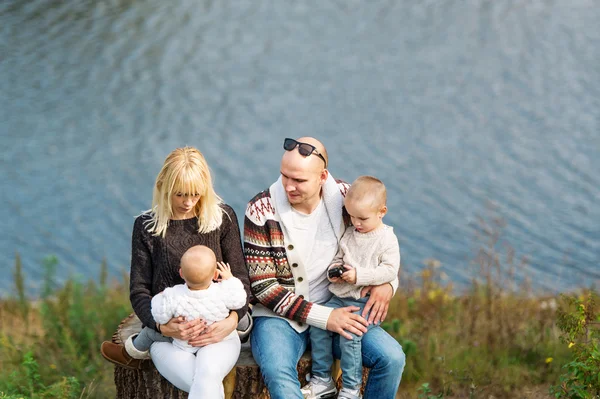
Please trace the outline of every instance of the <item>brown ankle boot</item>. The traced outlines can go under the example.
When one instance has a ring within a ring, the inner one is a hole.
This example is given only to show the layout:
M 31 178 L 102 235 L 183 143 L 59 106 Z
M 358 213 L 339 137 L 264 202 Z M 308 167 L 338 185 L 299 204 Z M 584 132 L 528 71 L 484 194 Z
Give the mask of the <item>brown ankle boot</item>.
M 122 367 L 133 370 L 143 369 L 143 360 L 137 359 L 132 358 L 126 351 L 124 346 L 107 341 L 104 341 L 101 346 L 101 353 L 106 360 Z

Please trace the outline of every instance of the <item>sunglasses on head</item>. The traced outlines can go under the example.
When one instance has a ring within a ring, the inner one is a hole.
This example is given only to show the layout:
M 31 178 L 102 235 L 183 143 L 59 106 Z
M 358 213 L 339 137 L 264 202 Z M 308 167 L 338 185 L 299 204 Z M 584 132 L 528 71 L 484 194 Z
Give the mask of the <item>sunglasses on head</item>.
M 325 167 L 327 167 L 327 163 L 323 155 L 318 152 L 315 146 L 307 143 L 299 142 L 293 139 L 289 138 L 285 138 L 284 142 L 283 147 L 286 151 L 291 151 L 298 147 L 298 151 L 302 156 L 307 157 L 314 153 L 324 161 Z

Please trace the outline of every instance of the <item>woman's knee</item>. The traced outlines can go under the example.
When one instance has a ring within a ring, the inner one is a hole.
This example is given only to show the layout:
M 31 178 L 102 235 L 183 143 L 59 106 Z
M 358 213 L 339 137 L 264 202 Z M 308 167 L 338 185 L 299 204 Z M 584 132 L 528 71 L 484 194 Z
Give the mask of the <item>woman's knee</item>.
M 221 370 L 209 368 L 207 369 L 203 369 L 202 372 L 197 372 L 194 377 L 193 381 L 193 385 L 216 384 L 221 384 L 222 382 L 231 370 Z
M 187 392 L 189 392 L 194 376 L 194 362 L 195 356 L 189 353 L 186 353 L 175 348 L 171 343 L 163 342 L 156 342 L 151 345 L 150 351 L 153 363 L 160 374 L 178 388 Z

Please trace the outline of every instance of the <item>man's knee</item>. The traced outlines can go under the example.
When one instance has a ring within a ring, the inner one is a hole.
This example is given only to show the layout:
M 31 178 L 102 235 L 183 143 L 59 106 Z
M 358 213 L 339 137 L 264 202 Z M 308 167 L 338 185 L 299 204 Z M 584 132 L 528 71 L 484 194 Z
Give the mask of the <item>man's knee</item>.
M 378 369 L 403 371 L 405 364 L 406 358 L 401 346 L 399 344 L 389 347 L 387 347 L 385 351 L 380 353 L 380 354 L 372 368 Z
M 406 358 L 405 354 L 402 348 L 398 343 L 398 346 L 394 348 L 387 353 L 387 360 L 389 367 L 399 370 L 403 370 L 405 364 Z

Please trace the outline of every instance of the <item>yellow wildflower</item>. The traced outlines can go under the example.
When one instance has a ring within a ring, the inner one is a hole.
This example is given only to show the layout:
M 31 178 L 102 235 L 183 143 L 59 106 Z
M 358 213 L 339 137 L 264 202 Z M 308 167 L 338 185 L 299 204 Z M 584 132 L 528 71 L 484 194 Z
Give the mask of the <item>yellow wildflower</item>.
M 548 364 L 552 362 L 553 360 L 553 358 L 551 357 L 547 357 L 549 358 L 546 358 L 545 362 Z
M 568 346 L 569 349 L 573 347 L 575 344 L 574 342 L 570 342 Z
M 50 364 L 49 367 L 54 370 L 55 369 L 58 367 L 54 364 Z

